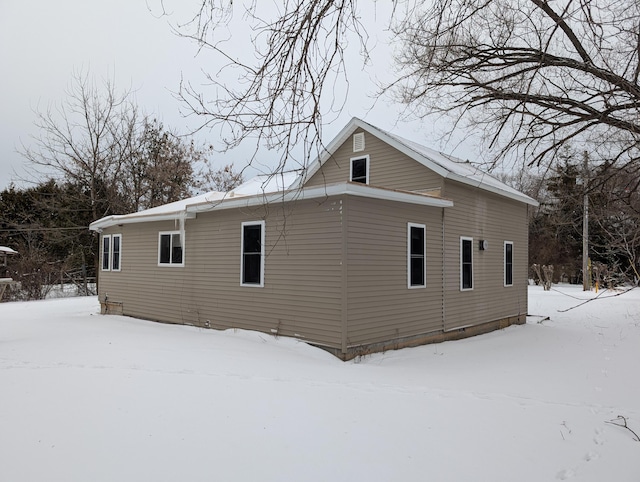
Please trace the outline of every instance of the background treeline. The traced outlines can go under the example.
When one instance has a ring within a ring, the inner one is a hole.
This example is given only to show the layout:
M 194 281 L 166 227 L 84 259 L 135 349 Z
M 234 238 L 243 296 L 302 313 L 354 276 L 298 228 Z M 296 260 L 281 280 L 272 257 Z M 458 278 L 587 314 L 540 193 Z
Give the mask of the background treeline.
M 127 93 L 117 96 L 110 82 L 99 88 L 85 78 L 76 76 L 64 102 L 58 106 L 37 113 L 37 125 L 40 135 L 21 153 L 30 161 L 34 175 L 29 187 L 10 186 L 0 193 L 0 244 L 19 251 L 19 255 L 10 257 L 6 269 L 0 267 L 0 277 L 10 277 L 21 283 L 8 293 L 12 299 L 36 299 L 44 297 L 52 286 L 58 283 L 76 283 L 80 291 L 87 292 L 95 280 L 98 255 L 98 243 L 94 234 L 87 230 L 90 223 L 105 216 L 139 211 L 188 197 L 197 193 L 212 190 L 229 190 L 242 181 L 242 175 L 229 165 L 213 171 L 207 157 L 212 147 L 197 146 L 189 137 L 176 134 L 155 119 L 142 115 Z
M 559 281 L 583 283 L 582 263 L 584 196 L 588 195 L 589 254 L 591 261 L 593 282 L 598 276 L 600 282 L 610 286 L 626 283 L 638 284 L 639 279 L 640 241 L 640 171 L 632 165 L 614 169 L 606 162 L 594 162 L 588 159 L 585 170 L 585 153 L 578 154 L 565 150 L 544 174 L 536 175 L 526 171 L 517 176 L 512 176 L 508 181 L 540 202 L 540 206 L 531 211 L 529 225 L 529 265 L 554 265 L 554 283 Z M 535 278 L 533 271 L 529 277 Z

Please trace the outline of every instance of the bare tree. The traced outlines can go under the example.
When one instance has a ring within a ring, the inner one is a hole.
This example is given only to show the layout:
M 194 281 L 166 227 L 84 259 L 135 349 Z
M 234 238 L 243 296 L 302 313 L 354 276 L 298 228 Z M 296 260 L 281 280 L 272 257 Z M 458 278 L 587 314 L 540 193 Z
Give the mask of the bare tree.
M 454 116 L 454 121 L 485 134 L 486 146 L 502 156 L 515 152 L 530 165 L 551 161 L 555 151 L 570 141 L 582 141 L 595 158 L 608 160 L 610 167 L 637 165 L 640 130 L 640 58 L 640 4 L 634 0 L 554 0 L 436 0 L 432 2 L 393 0 L 392 27 L 398 38 L 398 78 L 382 90 L 396 95 L 418 118 L 437 113 Z M 285 160 L 296 143 L 318 144 L 325 113 L 339 110 L 342 101 L 331 96 L 335 81 L 348 82 L 344 61 L 346 48 L 358 47 L 364 66 L 369 58 L 366 27 L 360 22 L 356 0 L 290 0 L 278 5 L 273 15 L 259 9 L 258 2 L 249 2 L 244 16 L 251 26 L 257 59 L 255 63 L 232 56 L 222 32 L 238 3 L 224 0 L 201 0 L 193 20 L 180 28 L 182 35 L 195 39 L 203 49 L 211 49 L 223 58 L 227 65 L 209 77 L 216 93 L 207 95 L 185 82 L 180 94 L 193 112 L 203 116 L 204 125 L 228 128 L 231 132 L 226 146 L 234 146 L 246 138 L 257 138 L 280 150 Z M 220 73 L 240 72 L 239 80 L 225 84 Z
M 54 175 L 85 190 L 90 200 L 92 218 L 97 219 L 118 208 L 118 194 L 116 188 L 124 162 L 132 156 L 135 150 L 141 116 L 137 108 L 130 99 L 129 91 L 118 95 L 112 81 L 106 80 L 101 90 L 87 76 L 75 73 L 64 102 L 43 112 L 36 112 L 37 117 L 36 126 L 41 131 L 32 148 L 23 146 L 22 153 L 35 167 L 39 174 Z
M 593 252 L 606 263 L 606 268 L 617 281 L 630 282 L 637 285 L 640 281 L 640 194 L 638 190 L 640 183 L 640 174 L 636 171 L 621 169 L 614 176 L 608 175 L 593 180 L 598 184 L 597 193 L 590 208 L 590 215 L 591 223 L 598 231 L 600 236 L 591 241 Z
M 229 43 L 223 32 L 233 13 L 234 5 L 233 1 L 201 0 L 199 9 L 191 22 L 177 27 L 179 34 L 196 41 L 202 49 L 208 49 L 219 55 L 225 63 L 221 72 L 212 72 L 207 76 L 208 84 L 217 92 L 214 99 L 187 81 L 182 84 L 179 96 L 192 112 L 202 116 L 203 127 L 218 128 L 222 131 L 223 151 L 236 146 L 247 139 L 261 143 L 270 149 L 277 149 L 281 156 L 277 171 L 284 170 L 284 162 L 293 161 L 303 167 L 321 145 L 322 122 L 325 115 L 337 116 L 347 96 L 336 98 L 335 83 L 341 83 L 348 86 L 345 61 L 345 51 L 349 42 L 348 33 L 354 34 L 364 62 L 369 58 L 366 29 L 359 20 L 356 2 L 352 0 L 293 0 L 277 6 L 278 15 L 270 18 L 261 8 L 265 3 L 252 2 L 245 8 L 244 17 L 251 26 L 253 34 L 251 40 L 254 50 L 241 60 L 228 52 Z M 222 81 L 224 74 L 232 74 L 234 80 L 227 84 Z
M 402 73 L 396 84 L 404 102 L 413 107 L 419 115 L 425 112 L 456 112 L 467 119 L 472 126 L 482 129 L 490 147 L 499 146 L 502 154 L 512 151 L 519 151 L 530 165 L 552 159 L 555 152 L 569 141 L 582 141 L 595 158 L 607 159 L 610 166 L 637 164 L 640 129 L 639 45 L 640 33 L 640 5 L 634 0 L 563 0 L 551 2 L 544 0 L 437 0 L 432 4 L 416 8 L 397 25 L 396 30 L 403 43 L 398 60 Z

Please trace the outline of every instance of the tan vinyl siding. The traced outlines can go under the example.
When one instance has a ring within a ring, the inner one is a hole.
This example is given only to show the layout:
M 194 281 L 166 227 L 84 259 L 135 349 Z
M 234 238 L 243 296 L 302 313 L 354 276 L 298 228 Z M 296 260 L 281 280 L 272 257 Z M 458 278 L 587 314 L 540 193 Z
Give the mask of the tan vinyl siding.
M 360 130 L 355 133 L 364 132 L 365 138 L 365 150 L 353 153 L 352 137 L 345 141 L 314 175 L 306 182 L 304 186 L 320 186 L 349 181 L 351 159 L 368 155 L 370 159 L 369 174 L 369 184 L 373 186 L 379 186 L 391 189 L 404 190 L 418 190 L 437 189 L 442 186 L 442 178 L 419 163 L 369 133 Z
M 334 347 L 341 347 L 341 288 L 342 204 L 340 199 L 328 199 L 323 202 L 298 202 L 289 207 L 284 216 L 281 204 L 255 210 L 238 209 L 198 214 L 197 219 L 186 220 L 185 267 L 157 266 L 158 231 L 175 230 L 174 222 L 141 223 L 105 230 L 105 234 L 121 232 L 123 237 L 122 271 L 117 273 L 102 272 L 100 283 L 100 295 L 114 302 L 122 301 L 124 314 L 172 323 L 181 323 L 223 329 L 233 327 L 298 337 Z M 266 247 L 264 288 L 240 286 L 241 221 L 256 221 L 266 218 Z
M 444 196 L 454 199 L 454 207 L 445 210 L 446 278 L 445 309 L 447 329 L 477 324 L 526 313 L 527 309 L 527 282 L 528 246 L 527 205 L 452 181 L 446 181 Z M 473 256 L 473 291 L 460 291 L 460 236 L 473 238 L 472 248 Z M 504 287 L 504 241 L 513 241 L 513 286 Z M 488 241 L 488 249 L 480 251 L 478 242 L 482 239 Z
M 399 338 L 441 330 L 442 290 L 441 209 L 437 208 L 402 204 L 384 201 L 352 197 L 347 200 L 349 222 L 348 231 L 348 344 L 352 346 Z M 407 275 L 407 226 L 408 222 L 426 225 L 427 252 L 426 288 L 409 289 Z

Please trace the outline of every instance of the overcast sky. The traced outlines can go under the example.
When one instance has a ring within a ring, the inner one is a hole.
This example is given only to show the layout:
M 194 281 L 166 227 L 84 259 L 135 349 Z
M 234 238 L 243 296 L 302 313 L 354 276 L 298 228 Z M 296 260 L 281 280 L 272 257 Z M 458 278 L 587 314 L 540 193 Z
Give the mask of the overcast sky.
M 185 134 L 198 120 L 184 118 L 180 113 L 181 105 L 172 94 L 178 90 L 181 77 L 197 85 L 203 80 L 201 69 L 216 72 L 216 60 L 206 53 L 196 56 L 195 44 L 173 34 L 168 23 L 186 19 L 198 2 L 193 0 L 165 0 L 164 4 L 171 17 L 160 17 L 160 0 L 112 0 L 106 1 L 84 0 L 0 0 L 0 63 L 3 74 L 0 79 L 0 190 L 6 188 L 9 183 L 28 176 L 25 172 L 25 161 L 18 152 L 21 144 L 29 145 L 36 134 L 34 112 L 62 102 L 74 72 L 85 72 L 98 79 L 113 78 L 119 90 L 134 88 L 137 104 L 147 113 L 156 116 L 167 126 Z M 359 64 L 349 73 L 351 84 L 349 99 L 343 114 L 336 122 L 323 130 L 329 141 L 353 116 L 439 149 L 438 135 L 420 122 L 396 125 L 400 110 L 387 99 L 377 102 L 372 110 L 372 96 L 376 89 L 372 78 L 382 78 L 390 72 L 392 65 L 388 34 L 385 30 L 387 10 L 380 2 L 358 2 L 370 28 L 374 64 L 365 72 Z M 245 165 L 252 151 L 240 149 L 234 152 L 211 157 L 215 167 L 233 161 L 238 168 Z M 199 141 L 211 144 L 213 133 L 204 131 L 199 134 Z M 277 161 L 275 153 L 265 151 L 263 165 Z M 241 16 L 236 14 L 234 22 L 242 22 Z M 357 51 L 352 51 L 353 59 L 357 61 Z M 464 152 L 453 152 L 464 157 Z

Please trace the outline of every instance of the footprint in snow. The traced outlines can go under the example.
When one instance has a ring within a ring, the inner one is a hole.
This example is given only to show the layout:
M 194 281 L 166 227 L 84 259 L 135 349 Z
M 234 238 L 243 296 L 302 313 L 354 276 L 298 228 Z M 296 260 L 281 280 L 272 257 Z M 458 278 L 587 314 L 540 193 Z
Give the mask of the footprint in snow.
M 584 456 L 584 460 L 588 462 L 594 460 L 598 459 L 600 457 L 598 453 L 594 452 L 589 452 Z
M 558 473 L 556 477 L 559 480 L 566 480 L 575 476 L 575 472 L 571 469 L 566 469 L 559 472 Z

